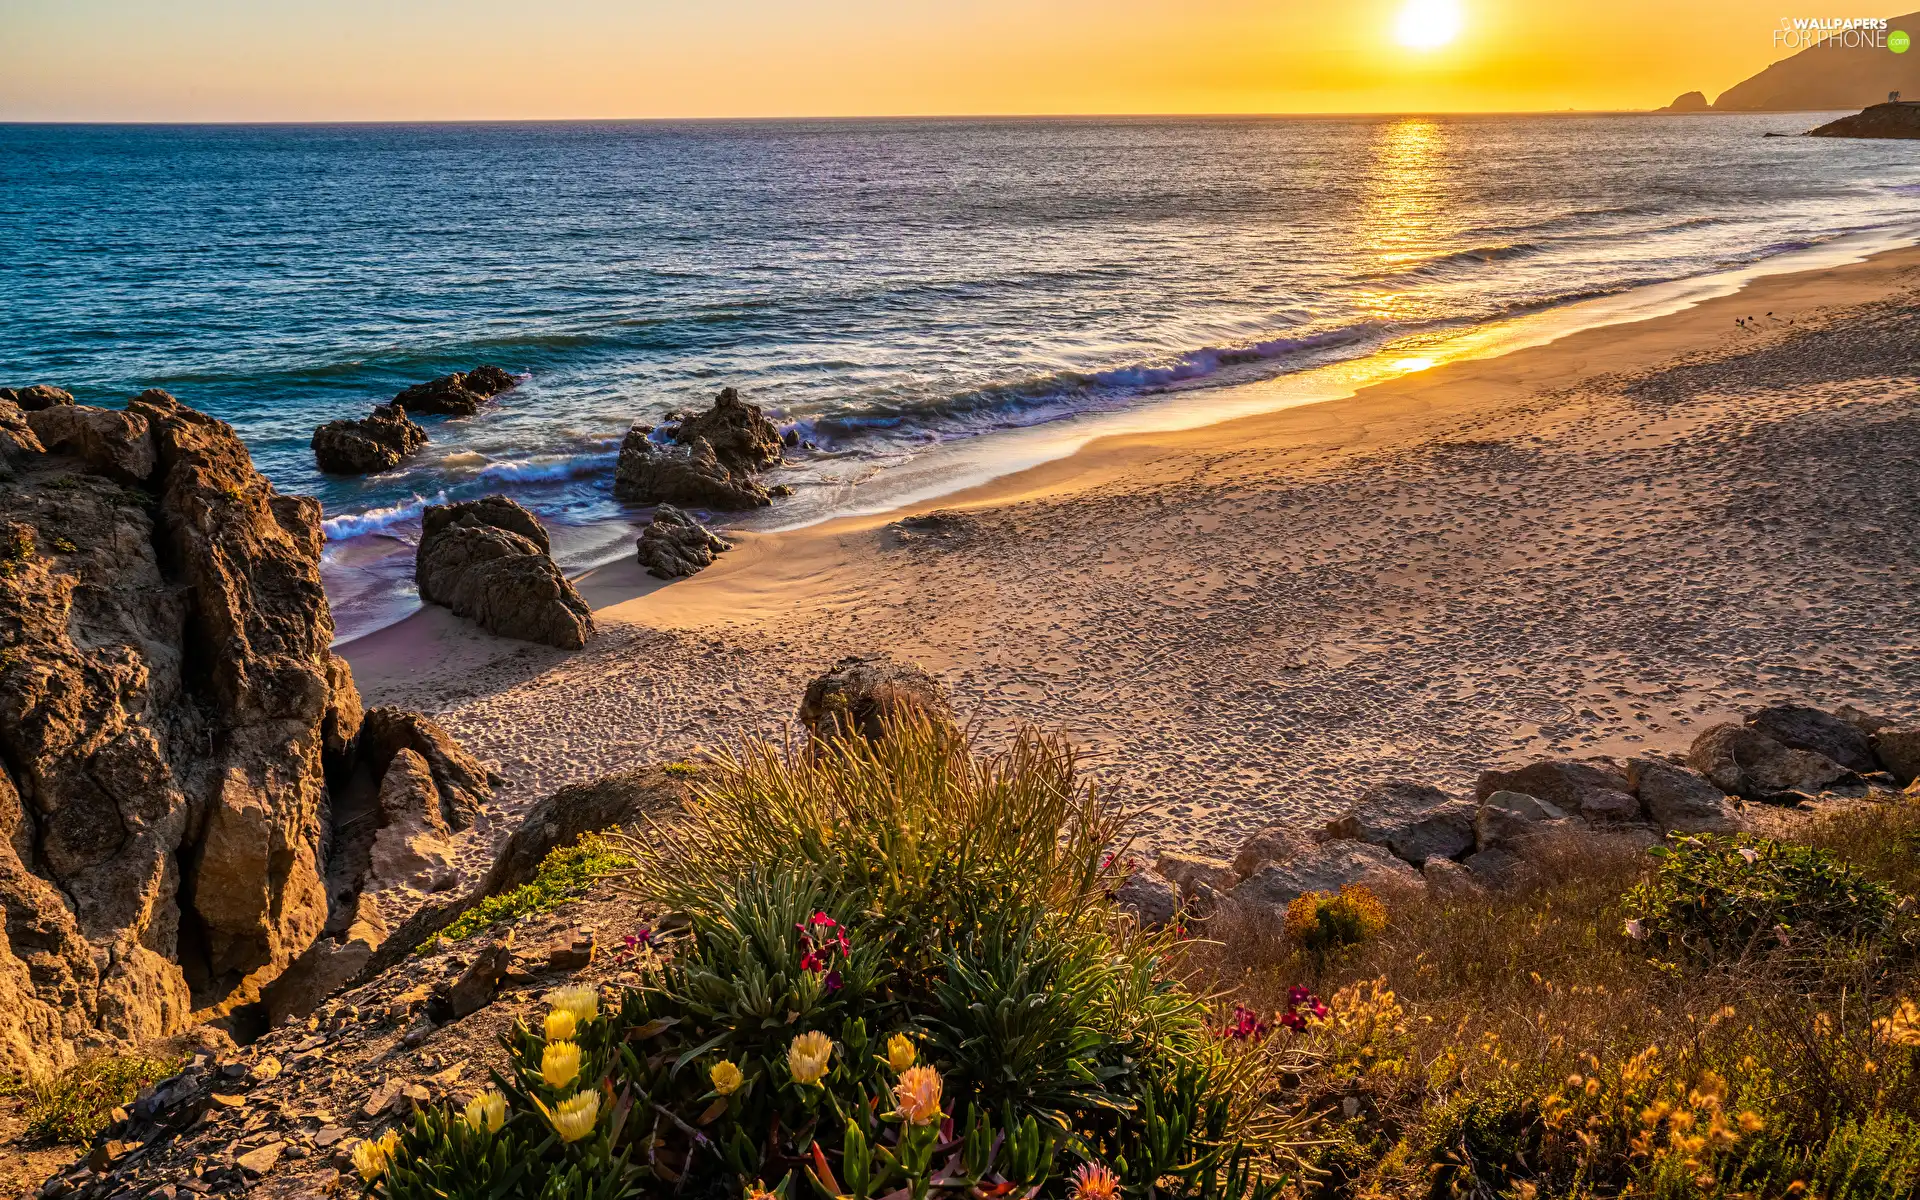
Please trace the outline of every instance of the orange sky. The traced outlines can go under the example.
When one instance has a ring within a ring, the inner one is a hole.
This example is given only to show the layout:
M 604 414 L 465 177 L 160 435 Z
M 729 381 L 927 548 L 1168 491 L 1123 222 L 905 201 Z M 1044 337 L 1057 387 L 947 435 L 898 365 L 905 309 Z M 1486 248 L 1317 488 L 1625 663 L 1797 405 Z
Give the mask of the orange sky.
M 1401 0 L 372 0 L 0 0 L 0 120 L 314 120 L 937 114 L 1457 111 L 1649 108 L 1695 87 L 1714 95 L 1780 56 L 1770 36 L 1781 16 L 1836 15 L 1827 3 L 1798 9 L 1791 0 L 1464 0 L 1466 30 L 1452 46 L 1426 53 L 1403 49 L 1392 35 Z

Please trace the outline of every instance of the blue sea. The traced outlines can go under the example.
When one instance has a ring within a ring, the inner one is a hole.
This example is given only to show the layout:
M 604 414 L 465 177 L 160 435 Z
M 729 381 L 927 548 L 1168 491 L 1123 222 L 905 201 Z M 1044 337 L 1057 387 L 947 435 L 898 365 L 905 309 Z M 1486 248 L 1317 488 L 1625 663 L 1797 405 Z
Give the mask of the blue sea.
M 699 404 L 731 384 L 817 446 L 778 477 L 797 488 L 791 512 L 836 502 L 939 447 L 1009 429 L 1155 403 L 1165 395 L 1376 354 L 1495 320 L 1717 271 L 1920 220 L 1920 145 L 1769 137 L 1817 123 L 1798 116 L 951 120 L 286 126 L 0 126 L 0 384 L 52 383 L 103 406 L 156 386 L 233 423 L 278 488 L 318 496 L 328 514 L 327 580 L 343 636 L 368 631 L 411 609 L 411 541 L 425 503 L 503 490 L 544 517 L 570 567 L 629 547 L 636 515 L 611 498 L 612 463 L 628 424 Z M 364 412 L 410 383 L 484 363 L 504 365 L 526 382 L 472 419 L 425 419 L 432 445 L 400 471 L 360 480 L 320 475 L 307 444 L 316 424 Z

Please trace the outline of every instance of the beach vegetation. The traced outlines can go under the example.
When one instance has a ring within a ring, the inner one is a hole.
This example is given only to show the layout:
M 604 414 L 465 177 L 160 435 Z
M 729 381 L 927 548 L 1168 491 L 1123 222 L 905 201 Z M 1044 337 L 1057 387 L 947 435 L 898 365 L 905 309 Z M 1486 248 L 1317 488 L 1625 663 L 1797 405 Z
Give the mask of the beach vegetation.
M 136 1053 L 102 1055 L 87 1059 L 49 1077 L 16 1079 L 10 1089 L 24 1098 L 23 1116 L 28 1137 L 48 1143 L 84 1145 L 110 1123 L 113 1110 L 133 1102 L 140 1090 L 177 1072 L 184 1061 L 177 1055 Z
M 599 833 L 586 833 L 572 844 L 552 850 L 541 862 L 533 878 L 526 883 L 502 893 L 481 899 L 433 938 L 427 940 L 415 953 L 424 954 L 437 949 L 444 942 L 459 942 L 499 923 L 555 910 L 582 897 L 595 882 L 631 869 L 636 861 L 612 837 Z

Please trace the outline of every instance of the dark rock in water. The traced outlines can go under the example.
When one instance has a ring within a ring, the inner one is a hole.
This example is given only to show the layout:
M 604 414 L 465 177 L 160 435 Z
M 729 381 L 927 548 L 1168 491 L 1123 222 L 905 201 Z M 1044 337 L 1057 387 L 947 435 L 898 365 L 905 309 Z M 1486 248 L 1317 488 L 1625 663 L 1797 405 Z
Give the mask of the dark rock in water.
M 41 384 L 17 389 L 0 387 L 0 400 L 10 401 L 26 412 L 38 411 L 55 406 L 73 405 L 75 401 L 71 394 L 59 388 Z
M 594 630 L 590 609 L 548 554 L 546 533 L 531 514 L 504 496 L 493 496 L 482 500 L 428 508 L 416 557 L 416 581 L 422 600 L 443 605 L 495 634 L 570 649 L 581 649 Z
M 705 439 L 695 439 L 691 445 L 661 445 L 649 439 L 650 427 L 634 426 L 624 440 L 616 468 L 614 495 L 619 499 L 642 504 L 664 504 L 720 510 L 741 510 L 769 505 L 769 494 L 748 475 L 732 470 L 720 462 Z
M 709 411 L 682 420 L 673 436 L 677 443 L 689 445 L 702 438 L 710 445 L 717 460 L 730 471 L 739 474 L 748 474 L 781 464 L 783 443 L 779 431 L 765 416 L 758 406 L 743 402 L 734 388 L 722 389 Z
M 1920 139 L 1920 102 L 1903 101 L 1873 105 L 1855 115 L 1838 119 L 1811 130 L 1807 136 L 1818 137 L 1869 139 Z
M 0 898 L 8 936 L 0 936 L 0 1070 L 46 1071 L 71 1061 L 77 1046 L 144 1042 L 178 1032 L 197 1008 L 247 1003 L 314 940 L 328 918 L 321 859 L 328 798 L 322 763 L 325 729 L 339 726 L 331 618 L 317 568 L 323 541 L 318 503 L 274 491 L 229 426 L 151 390 L 118 412 L 88 408 L 46 426 L 67 458 L 34 452 L 35 432 L 19 429 L 17 402 L 0 402 L 0 434 L 14 477 L 0 486 L 0 849 Z
M 366 474 L 391 469 L 429 442 L 425 430 L 409 419 L 405 410 L 394 405 L 383 405 L 375 407 L 370 416 L 360 420 L 337 420 L 318 427 L 310 443 L 321 471 L 336 474 Z
M 691 515 L 664 503 L 657 509 L 650 524 L 637 542 L 638 561 L 655 577 L 669 579 L 689 576 L 712 564 L 716 555 L 731 549 L 731 544 L 710 530 Z
M 885 656 L 869 657 L 852 656 L 840 660 L 828 673 L 814 680 L 806 691 L 798 715 L 803 726 L 815 737 L 826 739 L 860 736 L 875 740 L 883 736 L 885 721 L 916 712 L 939 724 L 953 726 L 955 720 L 943 686 L 934 677 L 917 666 L 901 663 Z
M 485 401 L 517 385 L 517 379 L 498 366 L 484 365 L 466 373 L 455 373 L 409 387 L 396 395 L 392 403 L 412 414 L 456 416 L 470 416 L 477 412 Z
M 1841 718 L 1807 706 L 1779 705 L 1748 715 L 1746 724 L 1790 748 L 1819 754 L 1857 773 L 1869 774 L 1879 769 L 1870 736 L 1855 725 Z
M 1692 91 L 1679 96 L 1667 106 L 1653 111 L 1664 114 L 1681 114 L 1702 113 L 1711 111 L 1712 107 L 1704 93 L 1697 91 Z
M 1761 731 L 1741 724 L 1725 723 L 1702 731 L 1688 751 L 1687 762 L 1723 792 L 1765 802 L 1816 794 L 1855 775 L 1848 768 L 1817 753 L 1789 748 Z
M 1483 800 L 1497 791 L 1512 791 L 1545 800 L 1563 810 L 1597 822 L 1637 821 L 1641 814 L 1640 802 L 1631 794 L 1626 776 L 1604 760 L 1596 761 L 1551 761 L 1535 763 L 1516 771 L 1485 771 L 1476 785 L 1476 797 Z

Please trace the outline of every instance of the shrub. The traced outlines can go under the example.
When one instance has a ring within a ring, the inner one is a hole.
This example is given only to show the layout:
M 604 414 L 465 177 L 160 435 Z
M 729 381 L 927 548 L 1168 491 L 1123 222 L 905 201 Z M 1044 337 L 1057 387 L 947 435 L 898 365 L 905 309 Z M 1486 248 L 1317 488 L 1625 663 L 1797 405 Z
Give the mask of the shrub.
M 1387 926 L 1386 908 L 1371 891 L 1362 885 L 1349 885 L 1336 894 L 1321 892 L 1304 893 L 1289 903 L 1284 918 L 1285 932 L 1294 943 L 1315 957 L 1322 957 L 1377 936 Z
M 1825 850 L 1749 836 L 1697 835 L 1673 838 L 1671 845 L 1650 851 L 1659 861 L 1654 877 L 1631 890 L 1626 897 L 1629 935 L 1670 956 L 1704 962 L 1737 960 L 1766 950 L 1839 938 L 1874 939 L 1893 930 L 1899 900 L 1890 888 L 1846 866 Z
M 543 859 L 531 881 L 503 893 L 482 899 L 434 938 L 428 940 L 416 953 L 428 953 L 444 941 L 460 941 L 501 921 L 552 911 L 582 895 L 595 881 L 634 868 L 636 860 L 605 834 L 587 833 L 570 846 L 556 848 Z
M 111 1110 L 130 1103 L 141 1089 L 178 1071 L 182 1060 L 175 1057 L 131 1054 L 102 1056 L 79 1063 L 49 1080 L 27 1080 L 23 1088 L 26 1098 L 24 1114 L 27 1136 L 57 1143 L 86 1144 L 108 1123 Z

